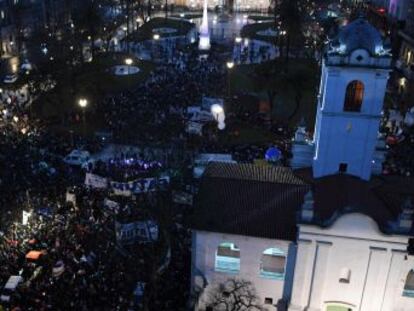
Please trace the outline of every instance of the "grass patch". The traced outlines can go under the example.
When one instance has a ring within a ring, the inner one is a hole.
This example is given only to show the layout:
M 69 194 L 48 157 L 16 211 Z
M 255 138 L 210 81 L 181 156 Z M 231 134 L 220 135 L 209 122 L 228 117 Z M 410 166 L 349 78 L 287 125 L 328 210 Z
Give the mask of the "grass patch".
M 314 125 L 317 102 L 316 96 L 319 78 L 319 69 L 316 63 L 310 59 L 292 59 L 289 63 L 289 73 L 300 78 L 302 73 L 305 81 L 301 90 L 302 98 L 301 102 L 296 114 L 289 120 L 289 124 L 293 126 L 297 124 L 303 116 L 306 123 L 310 128 Z M 249 65 L 242 65 L 234 67 L 229 76 L 230 84 L 230 94 L 248 93 L 257 95 L 261 101 L 269 101 L 268 95 L 269 85 L 265 86 L 257 77 L 258 73 L 275 65 L 271 62 Z M 287 83 L 283 83 L 283 88 L 275 82 L 274 87 L 269 89 L 277 92 L 273 105 L 272 117 L 277 120 L 279 119 L 285 121 L 291 116 L 295 109 L 295 100 L 296 92 L 293 86 Z
M 252 144 L 261 145 L 270 143 L 276 140 L 276 135 L 269 131 L 265 129 L 261 128 L 255 128 L 250 125 L 252 124 L 236 123 L 231 125 L 224 131 L 221 134 L 220 132 L 218 137 L 220 144 L 227 145 L 237 145 Z
M 138 84 L 146 79 L 148 75 L 155 66 L 153 63 L 139 60 L 133 56 L 122 53 L 109 53 L 95 56 L 94 62 L 83 64 L 82 67 L 74 69 L 68 68 L 61 73 L 57 78 L 57 86 L 50 92 L 42 95 L 33 105 L 32 110 L 35 116 L 42 119 L 51 120 L 58 124 L 62 124 L 65 117 L 71 114 L 81 112 L 77 104 L 78 99 L 83 97 L 88 99 L 89 104 L 86 111 L 96 111 L 99 102 L 107 93 L 116 93 L 130 88 Z M 134 64 L 140 68 L 140 72 L 134 75 L 124 76 L 116 76 L 109 71 L 113 66 L 123 64 L 127 57 L 134 59 Z M 87 121 L 88 132 L 92 132 L 105 126 L 102 116 L 94 115 L 94 119 Z M 78 131 L 81 125 L 69 125 L 71 130 Z
M 134 42 L 139 42 L 152 39 L 154 34 L 153 30 L 157 28 L 172 28 L 177 30 L 177 32 L 171 33 L 159 33 L 160 37 L 164 38 L 167 37 L 182 35 L 187 35 L 190 30 L 196 26 L 192 23 L 186 20 L 168 19 L 169 18 L 156 17 L 145 23 L 135 32 L 129 36 L 128 40 Z

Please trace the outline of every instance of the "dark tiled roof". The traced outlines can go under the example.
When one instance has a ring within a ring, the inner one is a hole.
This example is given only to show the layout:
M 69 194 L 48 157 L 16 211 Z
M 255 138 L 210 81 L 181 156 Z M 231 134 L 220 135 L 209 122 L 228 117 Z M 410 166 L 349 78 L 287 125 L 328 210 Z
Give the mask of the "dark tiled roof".
M 376 221 L 380 228 L 384 232 L 390 232 L 389 222 L 396 220 L 401 211 L 402 203 L 409 197 L 414 197 L 414 179 L 408 178 L 386 176 L 374 177 L 368 182 L 353 176 L 342 174 L 332 175 L 315 179 L 312 176 L 312 171 L 310 168 L 295 171 L 296 174 L 311 184 L 314 198 L 314 211 L 315 215 L 313 223 L 317 224 L 323 227 L 332 225 L 339 216 L 346 213 L 355 212 L 361 213 L 367 215 Z
M 293 171 L 289 168 L 279 167 L 264 167 L 248 164 L 211 163 L 207 168 L 203 176 L 196 200 L 193 222 L 193 228 L 199 230 L 259 237 L 289 240 L 295 240 L 296 234 L 297 215 L 303 203 L 304 196 L 311 188 L 314 196 L 314 215 L 313 224 L 325 227 L 332 225 L 342 214 L 357 212 L 367 215 L 376 221 L 382 231 L 386 233 L 391 233 L 393 229 L 389 226 L 390 221 L 395 221 L 400 213 L 402 204 L 408 197 L 414 198 L 414 180 L 409 178 L 391 177 L 374 177 L 368 182 L 353 176 L 342 174 L 333 175 L 315 179 L 312 175 L 312 169 L 301 169 Z
M 199 230 L 277 239 L 296 240 L 296 211 L 302 205 L 304 196 L 310 188 L 302 179 L 297 177 L 290 168 L 278 167 L 263 167 L 250 164 L 242 164 L 212 163 L 207 168 L 203 176 L 199 192 L 197 196 L 195 207 L 195 213 L 193 221 L 193 228 Z

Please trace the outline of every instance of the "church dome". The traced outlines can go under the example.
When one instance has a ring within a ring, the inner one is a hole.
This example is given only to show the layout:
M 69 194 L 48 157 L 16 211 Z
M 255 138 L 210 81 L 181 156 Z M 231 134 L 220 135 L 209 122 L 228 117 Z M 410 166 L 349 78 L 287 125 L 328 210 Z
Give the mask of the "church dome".
M 367 51 L 372 55 L 377 55 L 382 54 L 383 50 L 383 42 L 380 34 L 377 29 L 370 24 L 366 19 L 362 18 L 358 18 L 343 28 L 339 33 L 337 39 L 333 43 L 333 47 L 339 47 L 340 53 L 343 54 L 351 54 L 355 50 L 359 49 L 363 49 Z

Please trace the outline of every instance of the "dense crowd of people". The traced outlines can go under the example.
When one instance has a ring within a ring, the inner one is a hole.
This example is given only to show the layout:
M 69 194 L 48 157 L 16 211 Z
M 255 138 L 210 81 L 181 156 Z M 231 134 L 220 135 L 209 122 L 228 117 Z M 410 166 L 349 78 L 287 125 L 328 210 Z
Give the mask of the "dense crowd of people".
M 169 141 L 174 137 L 178 137 L 184 133 L 184 120 L 185 110 L 188 106 L 200 103 L 203 95 L 215 95 L 222 94 L 225 83 L 224 65 L 217 58 L 212 57 L 207 60 L 200 60 L 194 55 L 185 54 L 179 62 L 172 64 L 167 64 L 157 67 L 146 82 L 127 92 L 107 97 L 100 107 L 104 113 L 105 122 L 114 133 L 117 138 L 123 141 L 144 142 L 152 143 Z
M 123 182 L 131 181 L 141 177 L 155 176 L 162 168 L 162 164 L 158 161 L 146 161 L 142 159 L 137 155 L 130 156 L 124 155 L 120 155 L 120 157 L 116 157 L 105 161 L 101 160 L 96 161 L 96 162 L 92 164 L 86 169 L 94 174 L 104 177 L 109 178 L 114 181 Z
M 0 248 L 0 256 L 3 263 L 0 268 L 0 280 L 3 285 L 11 275 L 21 275 L 24 281 L 10 299 L 10 309 L 17 308 L 22 310 L 128 310 L 136 307 L 133 293 L 137 280 L 148 282 L 156 269 L 158 250 L 157 245 L 145 245 L 123 246 L 116 240 L 114 230 L 114 220 L 131 219 L 132 214 L 129 208 L 121 208 L 115 213 L 106 212 L 104 205 L 105 193 L 88 190 L 82 187 L 75 190 L 76 199 L 70 203 L 66 202 L 63 194 L 58 195 L 44 191 L 40 194 L 31 196 L 25 207 L 33 212 L 27 224 L 13 223 L 8 226 L 8 230 L 2 233 Z M 41 255 L 34 258 L 29 255 L 31 251 L 40 251 Z M 140 198 L 141 207 L 146 205 L 146 198 Z M 155 266 L 148 267 L 149 263 Z
M 404 121 L 402 117 L 391 118 L 388 112 L 385 116 L 382 128 L 382 131 L 385 137 L 385 142 L 387 147 L 386 158 L 383 164 L 383 173 L 387 175 L 398 175 L 410 177 L 414 176 L 414 125 Z

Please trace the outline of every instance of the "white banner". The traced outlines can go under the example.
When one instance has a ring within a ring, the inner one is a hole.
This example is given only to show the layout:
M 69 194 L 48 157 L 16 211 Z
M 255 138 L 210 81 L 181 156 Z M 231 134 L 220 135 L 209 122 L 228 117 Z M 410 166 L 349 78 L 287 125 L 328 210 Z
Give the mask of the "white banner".
M 135 222 L 124 224 L 117 222 L 115 224 L 116 237 L 117 241 L 123 244 L 129 244 L 137 242 L 143 242 L 158 241 L 158 226 L 155 222 L 151 221 L 138 221 Z
M 116 214 L 118 213 L 120 207 L 118 203 L 107 198 L 105 198 L 103 203 L 105 207 L 111 211 L 112 212 Z
M 108 184 L 108 180 L 105 178 L 98 175 L 93 174 L 89 173 L 86 173 L 85 180 L 85 185 L 88 186 L 95 188 L 107 188 Z

